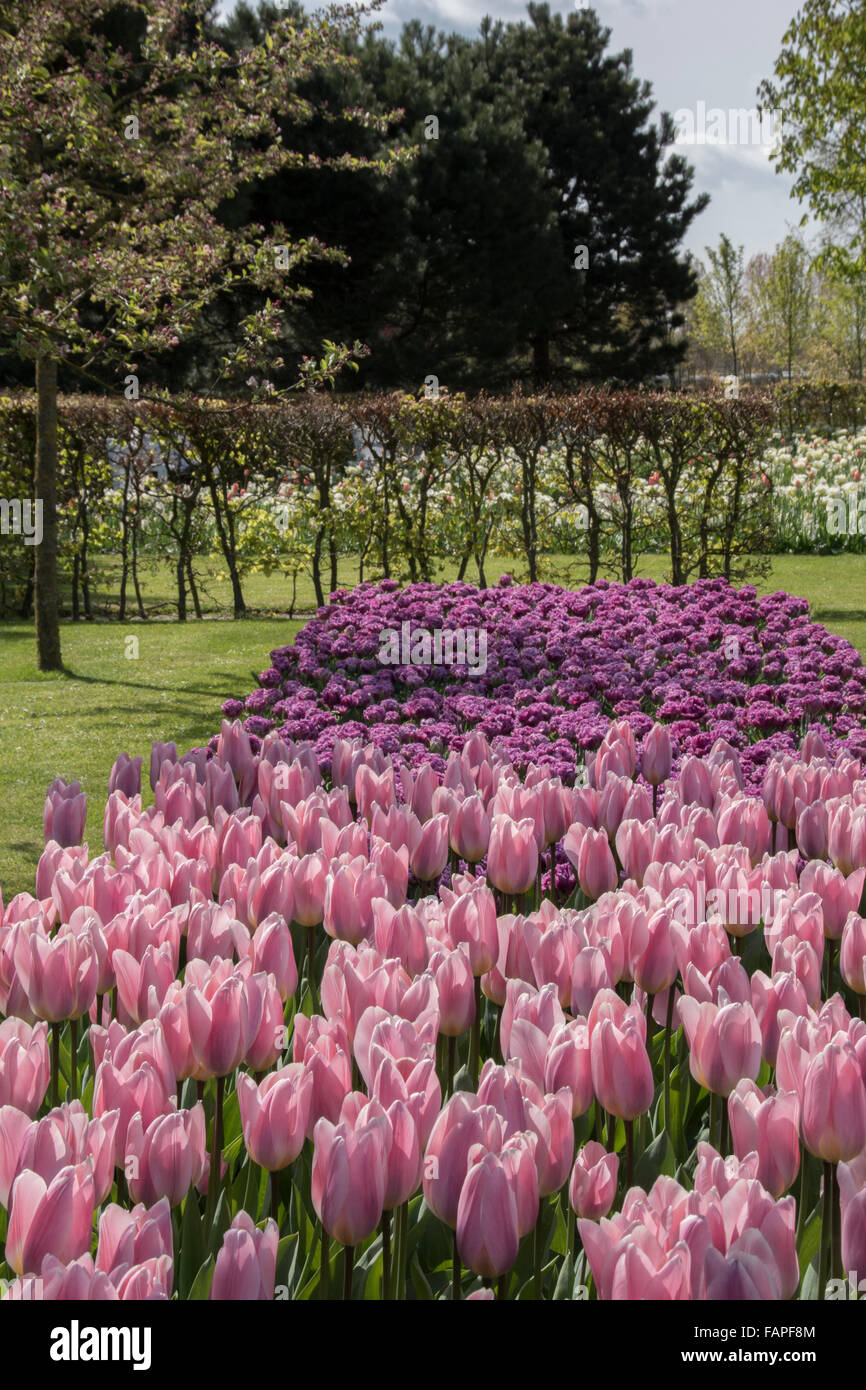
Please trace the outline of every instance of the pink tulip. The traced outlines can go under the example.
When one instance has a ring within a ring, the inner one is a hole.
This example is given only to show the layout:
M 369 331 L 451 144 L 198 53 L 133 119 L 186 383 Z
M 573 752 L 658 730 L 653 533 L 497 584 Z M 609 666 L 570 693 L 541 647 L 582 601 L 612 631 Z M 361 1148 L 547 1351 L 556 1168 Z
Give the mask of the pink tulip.
M 619 1161 L 617 1154 L 606 1152 L 603 1146 L 595 1141 L 590 1141 L 578 1151 L 572 1171 L 569 1187 L 569 1200 L 572 1208 L 578 1217 L 596 1221 L 606 1216 L 612 1206 L 616 1195 Z
M 326 1231 L 344 1245 L 353 1247 L 371 1235 L 376 1228 L 383 1213 L 387 1170 L 388 1134 L 387 1119 L 375 1117 L 356 1126 L 343 1120 L 335 1126 L 322 1117 L 315 1126 L 311 1192 L 314 1208 Z
M 598 808 L 599 828 L 604 830 L 609 839 L 613 840 L 621 823 L 625 818 L 626 807 L 634 791 L 634 785 L 630 778 L 609 775 L 603 785 L 599 793 Z
M 480 1103 L 478 1097 L 466 1092 L 456 1092 L 438 1116 L 426 1147 L 423 1174 L 423 1188 L 425 1201 L 437 1217 L 452 1229 L 456 1228 L 460 1195 L 467 1175 L 470 1152 L 476 1144 L 498 1152 L 505 1138 L 502 1122 L 493 1106 Z
M 124 1070 L 107 1061 L 98 1064 L 95 1076 L 92 1106 L 94 1117 L 103 1117 L 115 1109 L 119 1114 L 115 1139 L 117 1163 L 122 1166 L 126 1151 L 127 1133 L 134 1115 L 145 1129 L 160 1115 L 165 1115 L 170 1109 L 169 1094 L 164 1080 L 150 1060 Z
M 780 902 L 777 909 L 765 925 L 764 936 L 767 949 L 772 953 L 780 942 L 790 937 L 808 941 L 813 947 L 819 958 L 823 958 L 825 935 L 824 913 L 821 899 L 816 892 L 800 893 L 796 898 L 788 897 Z
M 770 979 L 761 971 L 756 971 L 752 978 L 752 1004 L 761 1029 L 763 1055 L 771 1066 L 775 1067 L 781 1031 L 780 1011 L 804 1016 L 809 1009 L 808 997 L 804 986 L 793 973 L 776 974 Z
M 291 933 L 286 919 L 275 911 L 261 920 L 252 937 L 250 955 L 253 972 L 273 975 L 281 999 L 284 1003 L 294 994 L 298 984 L 298 972 L 295 960 Z
M 593 1087 L 599 1103 L 609 1113 L 625 1120 L 632 1120 L 650 1108 L 654 1094 L 654 1080 L 643 1034 L 633 1017 L 624 1018 L 621 1027 L 608 1016 L 590 1029 L 590 1053 Z
M 286 1049 L 287 1036 L 283 1014 L 283 1004 L 273 976 L 258 972 L 247 977 L 245 981 L 249 1015 L 249 1039 L 243 1059 L 247 1066 L 254 1072 L 266 1071 L 275 1064 Z
M 706 1299 L 724 1301 L 776 1301 L 782 1298 L 781 1285 L 771 1249 L 761 1234 L 754 1230 L 749 1230 L 729 1247 L 725 1255 L 711 1245 L 706 1255 Z
M 45 842 L 53 840 L 62 847 L 78 846 L 83 839 L 86 817 L 87 799 L 78 782 L 66 784 L 62 778 L 56 780 L 48 790 L 44 806 L 43 826 Z
M 475 1018 L 474 984 L 468 944 L 462 943 L 457 949 L 447 952 L 438 952 L 430 959 L 430 969 L 435 983 L 439 1013 L 439 1032 L 446 1037 L 457 1037 L 469 1030 Z
M 374 925 L 373 938 L 377 949 L 384 958 L 399 959 L 407 972 L 414 977 L 426 969 L 428 961 L 428 952 L 425 927 L 421 917 L 411 904 L 405 903 L 397 909 L 385 898 L 375 898 L 372 903 Z
M 858 1280 L 861 1271 L 866 1267 L 866 1187 L 862 1182 L 862 1169 L 859 1176 L 855 1164 L 840 1163 L 837 1170 L 838 1181 L 840 1190 L 842 1263 L 845 1273 L 857 1272 Z
M 323 921 L 327 879 L 327 860 L 322 852 L 308 854 L 296 862 L 293 867 L 294 905 L 294 920 L 304 927 L 316 926 Z
M 359 872 L 344 866 L 338 868 L 327 880 L 325 891 L 323 924 L 329 936 L 356 945 L 367 937 L 371 923 L 367 921 L 357 891 Z
M 588 1029 L 583 1018 L 566 1023 L 550 1034 L 545 1062 L 544 1089 L 547 1093 L 558 1091 L 562 1087 L 568 1087 L 572 1097 L 572 1117 L 576 1118 L 588 1110 L 593 1098 L 590 1049 Z
M 386 1107 L 375 1096 L 367 1105 L 363 1106 L 359 1115 L 361 1122 L 383 1116 L 387 1121 L 386 1136 L 385 1183 L 383 1205 L 385 1211 L 391 1211 L 408 1201 L 421 1185 L 423 1154 L 420 1130 L 414 1108 L 404 1099 L 395 1099 Z
M 482 883 L 468 891 L 450 899 L 446 919 L 446 927 L 449 940 L 455 948 L 466 942 L 473 975 L 477 977 L 486 974 L 497 961 L 499 945 L 495 900 L 492 891 Z
M 493 1106 L 501 1119 L 504 1139 L 510 1138 L 513 1134 L 525 1131 L 528 1127 L 526 1105 L 528 1097 L 540 1105 L 543 1100 L 542 1092 L 524 1075 L 521 1063 L 510 1061 L 500 1067 L 490 1057 L 484 1064 L 480 1074 L 477 1097 L 480 1104 Z
M 851 911 L 848 916 L 842 932 L 840 954 L 840 969 L 846 984 L 856 993 L 860 995 L 866 994 L 866 921 L 855 911 Z
M 359 1021 L 354 1040 L 354 1052 L 362 1076 L 369 1086 L 384 1056 L 389 1056 L 400 1064 L 400 1069 L 408 1076 L 419 1062 L 435 1060 L 435 1047 L 437 1032 L 437 1021 L 434 1015 L 428 1014 L 411 1021 L 387 1013 L 384 1009 L 374 1006 L 365 1010 Z
M 690 1067 L 693 1077 L 710 1091 L 725 1096 L 729 1095 L 738 1081 L 744 1078 L 755 1080 L 760 1068 L 762 1052 L 761 1032 L 755 1012 L 749 1004 L 728 1003 L 720 1007 L 712 1003 L 700 1003 L 684 995 L 678 1007 L 690 1049 Z
M 327 1018 L 332 1019 L 341 1014 L 350 1039 L 353 1039 L 359 1019 L 367 1008 L 374 1005 L 384 1008 L 389 1013 L 397 1013 L 403 998 L 411 984 L 409 976 L 396 959 L 384 961 L 375 949 L 366 945 L 356 951 L 348 942 L 337 941 L 331 947 L 321 981 L 322 1007 Z
M 369 765 L 361 764 L 355 775 L 355 797 L 360 814 L 369 822 L 373 808 L 377 806 L 386 811 L 395 804 L 395 789 L 393 772 L 389 769 L 379 776 Z
M 422 883 L 431 883 L 439 877 L 448 861 L 449 843 L 449 818 L 445 813 L 436 814 L 422 826 L 421 831 L 410 857 L 410 865 L 415 878 Z
M 178 762 L 178 751 L 175 742 L 163 743 L 154 741 L 151 747 L 150 770 L 149 774 L 151 788 L 154 789 L 159 779 L 163 765 L 167 762 L 171 767 Z
M 713 795 L 711 771 L 706 762 L 695 757 L 687 757 L 681 765 L 677 781 L 679 794 L 684 804 L 697 804 L 711 809 L 713 803 Z
M 652 822 L 645 823 L 629 818 L 622 821 L 616 833 L 615 841 L 617 852 L 627 877 L 635 879 L 641 885 L 648 867 L 653 860 L 658 839 L 658 831 Z
M 807 1149 L 825 1162 L 849 1161 L 866 1147 L 866 1091 L 856 1054 L 850 1044 L 841 1045 L 830 1043 L 812 1059 L 806 1072 L 803 1087 L 801 1120 L 803 1140 Z
M 25 989 L 30 1006 L 37 1018 L 52 1022 L 79 1018 L 88 1011 L 95 998 L 98 973 L 98 962 L 90 940 L 85 936 L 79 937 L 66 928 L 51 940 L 35 931 L 19 938 L 15 951 L 15 965 Z
M 540 1107 L 531 1102 L 527 1103 L 526 1110 L 529 1129 L 536 1135 L 535 1160 L 538 1176 L 538 1194 L 543 1197 L 559 1191 L 568 1178 L 574 1158 L 574 1132 L 572 1120 L 572 1096 L 568 1087 L 563 1087 L 554 1095 L 548 1095 Z
M 538 1220 L 540 1203 L 538 1170 L 535 1157 L 538 1141 L 535 1132 L 529 1131 L 512 1135 L 503 1144 L 498 1155 L 505 1169 L 517 1209 L 518 1235 L 522 1238 L 534 1230 Z
M 731 1185 L 725 1197 L 723 1211 L 724 1229 L 729 1255 L 736 1243 L 751 1239 L 750 1232 L 760 1233 L 768 1248 L 777 1274 L 782 1298 L 790 1298 L 799 1286 L 800 1276 L 796 1247 L 796 1203 L 794 1197 L 786 1197 L 776 1202 L 761 1184 L 753 1181 L 740 1179 Z
M 168 1255 L 162 1255 L 153 1259 L 131 1266 L 123 1272 L 117 1271 L 112 1277 L 116 1282 L 117 1296 L 120 1301 L 166 1301 L 171 1298 L 174 1272 L 173 1259 Z
M 87 1301 L 118 1301 L 118 1292 L 109 1275 L 95 1269 L 90 1255 L 86 1254 L 67 1264 L 63 1264 L 50 1254 L 43 1259 L 41 1275 L 15 1279 L 7 1287 L 4 1296 L 6 1300 L 31 1302 L 35 1300 L 66 1301 L 82 1302 Z
M 655 723 L 645 736 L 642 744 L 640 761 L 642 775 L 651 786 L 657 787 L 670 777 L 672 765 L 672 749 L 669 729 L 665 724 Z
M 251 1027 L 250 1008 L 245 982 L 237 976 L 230 976 L 208 997 L 192 985 L 188 987 L 187 1002 L 191 1046 L 200 1067 L 209 1076 L 215 1077 L 228 1075 L 237 1068 L 243 1059 L 251 1040 Z
M 741 1159 L 756 1151 L 758 1155 L 757 1178 L 775 1198 L 781 1197 L 792 1185 L 799 1171 L 800 1157 L 799 1128 L 799 1102 L 795 1093 L 763 1091 L 752 1080 L 742 1079 L 728 1096 L 728 1111 L 735 1154 Z
M 589 897 L 595 900 L 616 888 L 618 881 L 618 875 L 607 835 L 602 831 L 573 825 L 565 836 L 562 847 L 574 868 L 582 891 Z
M 789 937 L 777 943 L 772 955 L 772 977 L 792 975 L 802 987 L 809 1007 L 818 1008 L 821 998 L 821 960 L 811 942 Z M 791 1010 L 797 1011 L 792 1003 Z
M 237 1079 L 237 1088 L 244 1142 L 251 1159 L 270 1172 L 281 1170 L 294 1162 L 303 1147 L 308 1127 L 314 1077 L 299 1063 L 293 1063 L 266 1075 L 258 1086 L 250 1076 L 240 1072 Z
M 206 1171 L 206 1133 L 203 1106 L 199 1103 L 190 1109 L 177 1111 L 158 1117 L 145 1127 L 139 1114 L 133 1115 L 127 1130 L 124 1165 L 131 1198 L 150 1207 L 165 1196 L 173 1207 L 179 1205 L 192 1187 L 200 1183 Z
M 503 1054 L 510 1059 L 516 1059 L 521 1062 L 524 1075 L 530 1077 L 542 1090 L 549 1036 L 565 1022 L 565 1016 L 561 1007 L 554 984 L 549 984 L 537 991 L 520 981 L 509 981 L 506 990 L 506 1001 L 500 1021 L 500 1041 Z
M 742 1179 L 753 1181 L 757 1175 L 759 1160 L 757 1150 L 752 1151 L 742 1160 L 735 1155 L 724 1158 L 709 1144 L 700 1140 L 697 1146 L 698 1162 L 694 1180 L 694 1191 L 703 1195 L 710 1193 L 714 1188 L 719 1197 L 724 1197 L 733 1186 Z
M 828 854 L 834 865 L 844 875 L 848 875 L 866 864 L 866 809 L 862 806 L 853 806 L 848 802 L 839 800 L 829 817 Z
M 802 808 L 798 815 L 796 822 L 796 837 L 798 848 L 806 860 L 823 860 L 827 856 L 829 825 L 826 805 L 822 802 L 817 802 Z
M 173 1237 L 169 1201 L 164 1198 L 149 1209 L 140 1203 L 129 1210 L 113 1203 L 106 1206 L 100 1215 L 98 1229 L 99 1233 L 96 1266 L 98 1270 L 111 1274 L 119 1268 L 132 1266 L 162 1256 L 173 1257 Z
M 845 923 L 850 913 L 858 910 L 866 876 L 866 868 L 859 868 L 847 876 L 826 864 L 813 861 L 805 866 L 800 882 L 803 893 L 815 893 L 819 896 L 823 910 L 824 933 L 828 939 L 837 940 L 841 937 Z
M 706 978 L 725 960 L 731 957 L 731 948 L 727 934 L 717 918 L 691 927 L 685 926 L 675 920 L 670 924 L 675 954 L 681 975 L 685 978 L 688 965 L 693 964 Z
M 516 1260 L 520 1243 L 517 1204 L 503 1160 L 496 1154 L 481 1152 L 470 1167 L 460 1193 L 456 1223 L 458 1252 L 463 1263 L 485 1278 L 496 1278 L 509 1270 Z
M 450 834 L 451 845 L 455 853 L 467 863 L 478 864 L 487 852 L 491 833 L 491 824 L 485 809 L 483 798 L 478 793 L 465 798 L 459 806 L 455 815 Z
M 37 1112 L 47 1091 L 50 1078 L 50 1060 L 46 1023 L 40 1023 L 33 1027 L 19 1019 L 10 1017 L 0 1022 L 0 1105 L 13 1106 L 32 1118 Z
M 123 792 L 126 797 L 133 798 L 141 792 L 141 779 L 142 757 L 132 757 L 125 753 L 120 753 L 116 759 L 110 771 L 108 789 L 109 795 L 118 790 Z
M 208 1079 L 195 1057 L 189 1033 L 188 994 L 186 988 L 176 981 L 167 993 L 159 1013 L 158 1019 L 174 1073 L 178 1081 L 191 1077 L 203 1081 Z
M 170 942 L 165 941 L 157 948 L 148 945 L 140 962 L 127 951 L 116 950 L 112 957 L 117 979 L 118 999 L 122 1006 L 125 1017 L 120 1021 L 136 1026 L 147 1018 L 156 1017 L 168 991 L 170 985 L 174 982 L 177 968 L 177 958 Z
M 351 1046 L 343 1020 L 339 1018 L 329 1021 L 315 1015 L 311 1020 L 303 1015 L 295 1015 L 293 1038 L 293 1061 L 302 1062 L 312 1077 L 312 1089 L 307 1136 L 312 1137 L 313 1128 L 320 1117 L 324 1117 L 334 1122 L 338 1119 L 344 1097 L 352 1088 L 352 1065 Z
M 94 1197 L 96 1205 L 100 1205 L 106 1198 L 114 1180 L 115 1156 L 115 1138 L 119 1115 L 117 1110 L 91 1120 L 80 1101 L 75 1100 L 51 1111 L 40 1120 L 29 1124 L 25 1133 L 21 1133 L 18 1121 L 21 1112 L 2 1111 L 4 1135 L 0 1143 L 0 1151 L 8 1160 L 15 1145 L 9 1139 L 17 1133 L 20 1140 L 15 1171 L 2 1172 L 0 1187 L 0 1202 L 6 1207 L 15 1175 L 26 1169 L 33 1170 L 48 1184 L 62 1168 L 80 1163 L 89 1163 L 94 1178 Z
M 510 816 L 500 814 L 493 816 L 487 858 L 487 877 L 494 888 L 510 897 L 516 897 L 528 891 L 535 881 L 538 868 L 538 850 L 536 842 L 534 822 L 527 817 L 515 823 Z
M 570 1007 L 573 1014 L 582 1015 L 588 1013 L 596 996 L 601 990 L 613 988 L 616 983 L 615 973 L 608 950 L 603 946 L 587 946 L 579 950 L 575 956 L 572 970 Z
M 88 1162 L 63 1168 L 48 1184 L 36 1173 L 28 1170 L 21 1173 L 13 1184 L 5 1253 L 6 1261 L 17 1274 L 39 1273 L 46 1255 L 53 1254 L 65 1264 L 89 1252 L 95 1203 L 93 1176 Z
M 658 994 L 676 982 L 678 968 L 674 950 L 671 915 L 665 908 L 650 914 L 644 930 L 636 930 L 632 937 L 632 972 L 635 983 L 646 993 Z
M 209 1297 L 211 1301 L 272 1301 L 274 1297 L 277 1254 L 279 1241 L 279 1230 L 276 1222 L 269 1218 L 263 1231 L 259 1231 L 252 1219 L 245 1211 L 241 1211 L 234 1219 L 224 1238 L 216 1259 Z
M 815 1026 L 807 1017 L 795 1017 L 783 1014 L 780 1020 L 781 1029 L 776 1064 L 776 1080 L 780 1089 L 794 1092 L 802 1105 L 805 1076 L 811 1061 L 826 1041 L 820 1028 Z

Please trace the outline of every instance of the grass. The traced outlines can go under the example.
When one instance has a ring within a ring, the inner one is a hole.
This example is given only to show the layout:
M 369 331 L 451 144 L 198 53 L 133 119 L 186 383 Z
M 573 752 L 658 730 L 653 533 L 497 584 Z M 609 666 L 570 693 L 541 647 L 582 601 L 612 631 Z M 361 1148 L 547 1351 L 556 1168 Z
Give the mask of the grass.
M 42 811 L 46 788 L 55 777 L 78 778 L 89 795 L 87 838 L 94 853 L 102 849 L 101 819 L 110 768 L 118 751 L 145 755 L 144 780 L 146 785 L 151 740 L 175 740 L 180 749 L 199 745 L 219 729 L 219 704 L 230 694 L 248 691 L 267 662 L 268 651 L 292 638 L 300 624 L 277 620 L 137 624 L 138 659 L 125 657 L 128 626 L 113 624 L 63 624 L 62 639 L 65 669 L 63 674 L 40 673 L 35 670 L 33 628 L 26 624 L 0 627 L 0 793 L 4 830 L 0 847 L 0 881 L 6 903 L 15 892 L 32 888 L 35 865 L 42 847 Z
M 182 750 L 202 743 L 219 728 L 219 706 L 226 696 L 247 693 L 272 648 L 291 639 L 302 623 L 274 617 L 254 617 L 241 622 L 212 620 L 63 624 L 64 673 L 42 674 L 35 669 L 33 631 L 29 624 L 0 625 L 0 796 L 5 830 L 0 845 L 0 882 L 6 903 L 17 891 L 32 889 L 35 864 L 42 847 L 42 810 L 46 788 L 55 777 L 78 778 L 90 797 L 87 838 L 94 853 L 101 849 L 101 818 L 110 767 L 118 751 L 145 755 L 145 781 L 151 740 L 174 740 Z M 762 593 L 780 589 L 809 598 L 814 618 L 852 641 L 866 661 L 866 567 L 861 556 L 843 555 L 830 557 L 776 556 L 770 576 L 759 587 Z M 248 599 L 257 609 L 272 612 L 287 608 L 288 582 L 280 577 L 253 576 L 248 582 Z M 638 572 L 654 579 L 665 578 L 666 558 L 648 555 Z M 214 608 L 224 608 L 230 596 L 228 586 L 215 579 L 207 584 Z M 313 608 L 312 587 L 308 579 L 298 582 L 298 610 Z M 489 568 L 489 580 L 517 567 L 504 558 Z M 358 578 L 355 567 L 347 563 L 340 577 L 348 586 Z M 131 636 L 138 640 L 138 659 L 125 656 Z M 164 593 L 172 594 L 167 572 Z

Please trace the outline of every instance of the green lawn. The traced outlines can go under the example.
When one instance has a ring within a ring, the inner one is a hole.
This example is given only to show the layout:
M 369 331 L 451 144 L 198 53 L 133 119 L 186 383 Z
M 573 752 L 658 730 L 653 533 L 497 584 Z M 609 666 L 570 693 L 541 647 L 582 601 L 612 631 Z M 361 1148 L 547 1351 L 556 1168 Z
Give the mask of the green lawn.
M 0 795 L 4 829 L 0 846 L 0 881 L 5 901 L 24 888 L 32 890 L 34 867 L 42 846 L 42 810 L 46 786 L 57 776 L 78 777 L 91 797 L 86 836 L 93 850 L 101 850 L 101 817 L 109 770 L 118 751 L 144 755 L 147 769 L 152 739 L 175 740 L 180 748 L 195 747 L 219 729 L 219 704 L 231 694 L 244 694 L 255 685 L 254 676 L 266 666 L 268 651 L 292 638 L 300 625 L 281 620 L 207 621 L 187 623 L 63 625 L 62 640 L 66 672 L 62 675 L 39 674 L 35 669 L 32 626 L 15 624 L 0 627 Z M 132 632 L 139 640 L 138 660 L 125 657 L 125 639 Z
M 183 624 L 167 621 L 63 625 L 64 675 L 39 674 L 35 669 L 32 627 L 26 624 L 0 625 L 0 801 L 4 814 L 4 831 L 0 845 L 0 880 L 5 900 L 24 888 L 32 889 L 34 867 L 42 845 L 42 809 L 46 787 L 57 775 L 79 779 L 91 798 L 87 837 L 93 850 L 101 848 L 101 815 L 109 770 L 118 751 L 148 755 L 151 739 L 174 740 L 183 749 L 200 743 L 218 729 L 220 704 L 227 696 L 247 693 L 272 648 L 289 640 L 301 623 L 264 617 L 239 622 L 212 620 Z M 866 660 L 866 563 L 861 556 L 830 557 L 778 556 L 762 591 L 786 590 L 809 598 L 815 618 L 853 642 Z M 251 596 L 262 609 L 284 610 L 285 580 L 257 578 Z M 642 563 L 640 573 L 660 580 L 666 569 L 666 558 L 649 556 Z M 139 639 L 138 659 L 124 656 L 129 636 Z M 488 571 L 491 580 L 512 567 L 505 559 Z M 302 607 L 310 608 L 313 594 L 307 580 Z M 346 565 L 345 583 L 352 582 L 355 567 Z M 226 596 L 219 590 L 213 600 L 223 604 Z

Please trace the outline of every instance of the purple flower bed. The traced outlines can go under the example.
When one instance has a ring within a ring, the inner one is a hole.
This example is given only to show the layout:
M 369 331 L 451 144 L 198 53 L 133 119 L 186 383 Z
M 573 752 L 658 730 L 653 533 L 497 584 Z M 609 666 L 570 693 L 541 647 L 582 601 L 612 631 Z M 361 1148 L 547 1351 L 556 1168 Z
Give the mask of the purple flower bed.
M 449 750 L 460 750 L 472 731 L 480 730 L 519 770 L 543 761 L 554 775 L 573 781 L 587 751 L 598 747 L 612 719 L 626 719 L 640 738 L 657 718 L 669 725 L 679 756 L 705 756 L 719 737 L 739 752 L 747 789 L 758 790 L 766 763 L 774 755 L 794 752 L 805 728 L 820 723 L 831 754 L 843 745 L 855 756 L 866 757 L 866 671 L 854 646 L 809 619 L 807 601 L 781 592 L 759 599 L 752 585 L 736 589 L 719 579 L 678 587 L 637 579 L 623 585 L 602 580 L 577 592 L 542 583 L 518 587 L 505 575 L 498 585 L 485 591 L 463 582 L 441 586 L 426 582 L 401 589 L 394 580 L 343 591 L 286 646 L 275 649 L 257 691 L 221 706 L 227 718 L 244 717 L 245 730 L 258 738 L 275 729 L 284 739 L 313 741 L 321 765 L 329 764 L 335 738 L 361 738 L 415 767 L 426 760 L 442 771 Z M 486 632 L 486 665 L 383 665 L 379 658 L 383 632 L 409 622 L 412 632 L 462 629 Z

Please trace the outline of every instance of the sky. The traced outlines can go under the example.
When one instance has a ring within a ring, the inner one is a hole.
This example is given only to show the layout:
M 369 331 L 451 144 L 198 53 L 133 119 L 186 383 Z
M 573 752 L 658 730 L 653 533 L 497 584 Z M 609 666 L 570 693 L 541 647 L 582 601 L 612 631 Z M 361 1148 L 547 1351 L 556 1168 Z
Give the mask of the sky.
M 609 44 L 611 51 L 632 50 L 634 74 L 650 83 L 659 111 L 691 113 L 691 128 L 685 115 L 677 118 L 683 139 L 681 149 L 695 168 L 694 190 L 710 193 L 710 204 L 692 224 L 683 246 L 705 260 L 705 246 L 716 245 L 723 231 L 749 255 L 770 251 L 798 224 L 805 208 L 790 196 L 791 176 L 776 173 L 770 158 L 773 131 L 765 125 L 761 140 L 736 128 L 729 111 L 755 108 L 759 81 L 771 76 L 785 30 L 798 9 L 794 0 L 624 0 L 596 0 L 592 6 L 611 33 Z M 473 34 L 484 15 L 510 22 L 526 17 L 522 0 L 388 0 L 378 13 L 386 36 L 396 38 L 404 21 L 414 17 L 445 31 Z M 574 6 L 551 0 L 551 9 L 565 14 Z M 219 0 L 223 14 L 234 8 L 230 0 Z M 724 122 L 713 116 L 713 108 L 724 113 Z

